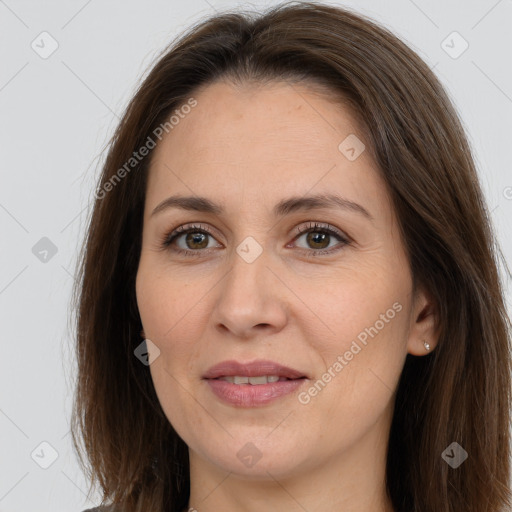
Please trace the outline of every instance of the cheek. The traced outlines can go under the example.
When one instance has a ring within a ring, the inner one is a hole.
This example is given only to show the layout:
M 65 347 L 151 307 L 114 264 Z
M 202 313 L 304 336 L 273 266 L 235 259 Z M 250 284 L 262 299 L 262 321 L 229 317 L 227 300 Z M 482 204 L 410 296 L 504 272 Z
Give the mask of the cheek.
M 189 314 L 198 300 L 196 295 L 195 302 L 188 292 L 188 286 L 179 282 L 176 277 L 155 272 L 149 269 L 150 265 L 144 265 L 139 268 L 136 281 L 136 292 L 138 308 L 145 331 L 148 337 L 153 337 L 155 342 L 164 342 L 170 335 L 180 328 L 180 324 L 187 323 Z
M 193 298 L 186 293 L 187 285 L 177 283 L 176 279 L 150 270 L 154 265 L 140 266 L 136 281 L 136 294 L 139 311 L 146 336 L 157 345 L 160 351 L 159 356 L 150 364 L 149 369 L 157 397 L 169 422 L 181 432 L 188 432 L 198 422 L 202 421 L 190 400 L 190 395 L 183 390 L 190 389 L 188 380 L 192 374 L 194 363 L 199 354 L 197 344 L 190 343 L 190 339 L 197 339 L 198 333 L 193 330 L 198 328 L 197 316 L 198 301 L 202 294 L 197 294 Z
M 199 340 L 204 329 L 207 316 L 205 310 L 206 300 L 201 300 L 205 291 L 183 280 L 179 280 L 176 276 L 153 272 L 154 265 L 141 266 L 137 275 L 136 286 L 137 301 L 142 322 L 146 336 L 157 345 L 160 351 L 159 357 L 150 366 L 157 391 L 160 383 L 174 386 L 172 376 L 180 382 L 185 382 L 196 370 L 195 363 L 200 354 L 200 345 L 193 340 Z
M 322 326 L 323 337 L 310 331 L 308 337 L 314 353 L 319 354 L 318 365 L 325 372 L 315 377 L 321 381 L 317 387 L 323 396 L 319 401 L 330 410 L 349 411 L 356 417 L 373 407 L 376 411 L 388 402 L 393 390 L 396 386 L 406 355 L 406 346 L 409 321 L 408 316 L 410 293 L 408 273 L 395 274 L 388 268 L 385 272 L 368 269 L 362 272 L 358 271 L 332 282 L 326 293 L 311 289 L 308 296 L 322 322 L 314 322 Z M 310 394 L 315 395 L 316 391 L 312 389 Z M 363 411 L 360 404 L 366 404 Z
M 307 304 L 310 308 L 309 316 L 314 318 L 312 325 L 318 325 L 324 335 L 311 338 L 319 341 L 320 346 L 331 353 L 347 349 L 353 340 L 358 339 L 363 343 L 370 335 L 368 331 L 381 337 L 388 337 L 393 332 L 393 337 L 404 329 L 405 302 L 411 287 L 406 274 L 398 273 L 389 268 L 362 267 L 357 268 L 342 269 L 333 276 L 333 272 L 323 280 L 316 280 L 316 285 L 311 281 L 304 283 L 300 291 L 300 295 L 307 298 Z

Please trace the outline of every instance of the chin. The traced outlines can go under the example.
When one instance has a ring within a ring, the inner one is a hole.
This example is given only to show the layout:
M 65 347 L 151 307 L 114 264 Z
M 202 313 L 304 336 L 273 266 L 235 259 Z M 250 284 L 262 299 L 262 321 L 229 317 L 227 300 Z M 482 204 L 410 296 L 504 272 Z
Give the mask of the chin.
M 305 447 L 296 442 L 289 436 L 281 438 L 277 436 L 272 440 L 268 438 L 268 432 L 266 428 L 264 433 L 230 437 L 228 443 L 224 438 L 216 443 L 211 443 L 207 446 L 193 450 L 198 454 L 223 471 L 229 472 L 242 478 L 250 480 L 268 480 L 270 474 L 276 478 L 288 477 L 304 470 L 306 452 Z

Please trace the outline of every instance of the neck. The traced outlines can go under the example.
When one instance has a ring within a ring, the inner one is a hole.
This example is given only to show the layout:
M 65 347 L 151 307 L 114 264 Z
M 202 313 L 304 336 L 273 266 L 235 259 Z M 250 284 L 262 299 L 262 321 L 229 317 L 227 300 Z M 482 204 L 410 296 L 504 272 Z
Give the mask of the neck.
M 191 490 L 188 510 L 200 512 L 212 512 L 220 510 L 227 512 L 261 512 L 262 508 L 269 510 L 305 511 L 384 512 L 393 512 L 394 510 L 386 493 L 385 482 L 386 455 L 389 427 L 384 429 L 378 421 L 357 444 L 341 452 L 332 453 L 319 464 L 315 465 L 302 463 L 286 474 L 275 474 L 270 467 L 263 468 L 258 477 L 250 477 L 221 469 L 189 449 L 190 463 Z

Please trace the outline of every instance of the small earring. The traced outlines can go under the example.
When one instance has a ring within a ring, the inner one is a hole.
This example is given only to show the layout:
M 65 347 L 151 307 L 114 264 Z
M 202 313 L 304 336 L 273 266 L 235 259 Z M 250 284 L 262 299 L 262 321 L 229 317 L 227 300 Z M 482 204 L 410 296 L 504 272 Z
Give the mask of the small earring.
M 423 342 L 426 350 L 429 351 L 430 351 L 430 345 L 424 340 Z

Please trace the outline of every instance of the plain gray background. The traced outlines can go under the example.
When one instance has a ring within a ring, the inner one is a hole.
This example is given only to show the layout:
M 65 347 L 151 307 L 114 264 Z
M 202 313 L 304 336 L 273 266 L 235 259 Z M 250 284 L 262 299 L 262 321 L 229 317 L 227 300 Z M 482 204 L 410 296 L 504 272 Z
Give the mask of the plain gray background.
M 2 342 L 0 377 L 0 512 L 53 511 L 79 511 L 99 503 L 85 499 L 87 484 L 76 461 L 69 433 L 69 420 L 74 378 L 72 331 L 68 325 L 70 293 L 78 248 L 81 242 L 103 148 L 135 88 L 156 56 L 175 36 L 198 19 L 233 7 L 263 8 L 278 2 L 239 3 L 234 1 L 190 0 L 184 2 L 151 0 L 147 2 L 85 0 L 32 2 L 20 0 L 0 0 L 0 143 L 1 153 L 0 224 L 1 228 L 0 303 Z M 436 72 L 455 103 L 472 143 L 488 204 L 507 260 L 512 260 L 511 220 L 512 208 L 512 72 L 512 0 L 448 1 L 398 0 L 394 1 L 362 0 L 329 4 L 348 6 L 381 22 L 414 48 Z M 511 296 L 506 281 L 508 305 Z

